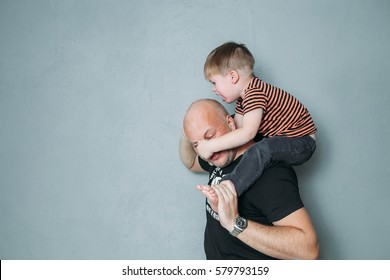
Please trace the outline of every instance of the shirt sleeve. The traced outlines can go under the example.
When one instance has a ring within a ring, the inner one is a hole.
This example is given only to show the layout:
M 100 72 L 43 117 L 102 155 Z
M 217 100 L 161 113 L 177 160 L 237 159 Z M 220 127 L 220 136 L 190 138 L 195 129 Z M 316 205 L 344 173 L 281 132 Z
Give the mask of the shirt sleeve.
M 267 102 L 267 98 L 266 94 L 262 91 L 257 89 L 252 89 L 245 93 L 241 104 L 242 110 L 244 114 L 256 109 L 262 109 L 266 112 Z

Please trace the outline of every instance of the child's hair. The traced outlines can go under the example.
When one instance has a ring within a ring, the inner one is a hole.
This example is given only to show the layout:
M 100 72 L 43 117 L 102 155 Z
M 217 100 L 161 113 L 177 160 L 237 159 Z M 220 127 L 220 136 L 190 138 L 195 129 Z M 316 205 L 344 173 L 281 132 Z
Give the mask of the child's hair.
M 225 75 L 231 70 L 240 70 L 247 71 L 249 75 L 253 75 L 253 69 L 255 62 L 254 57 L 244 44 L 240 44 L 233 42 L 228 42 L 214 49 L 208 56 L 204 65 L 204 76 L 208 81 L 212 75 L 218 74 Z

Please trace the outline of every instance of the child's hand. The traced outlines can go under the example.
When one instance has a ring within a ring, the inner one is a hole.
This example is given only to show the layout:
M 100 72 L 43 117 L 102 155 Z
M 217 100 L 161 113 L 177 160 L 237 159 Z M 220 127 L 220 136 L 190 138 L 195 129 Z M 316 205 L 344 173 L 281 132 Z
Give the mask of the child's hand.
M 210 141 L 204 140 L 200 140 L 199 142 L 198 140 L 197 146 L 196 148 L 198 153 L 200 156 L 201 157 L 206 160 L 210 158 L 213 154 L 216 151 L 211 150 L 211 148 L 209 142 Z

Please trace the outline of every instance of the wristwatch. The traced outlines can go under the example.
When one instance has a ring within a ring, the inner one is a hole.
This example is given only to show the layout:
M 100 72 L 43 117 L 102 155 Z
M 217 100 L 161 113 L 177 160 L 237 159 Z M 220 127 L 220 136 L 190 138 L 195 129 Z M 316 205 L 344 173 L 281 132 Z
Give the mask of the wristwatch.
M 244 218 L 240 216 L 237 216 L 235 220 L 234 228 L 233 229 L 230 233 L 232 236 L 236 237 L 247 228 L 248 223 L 247 219 Z

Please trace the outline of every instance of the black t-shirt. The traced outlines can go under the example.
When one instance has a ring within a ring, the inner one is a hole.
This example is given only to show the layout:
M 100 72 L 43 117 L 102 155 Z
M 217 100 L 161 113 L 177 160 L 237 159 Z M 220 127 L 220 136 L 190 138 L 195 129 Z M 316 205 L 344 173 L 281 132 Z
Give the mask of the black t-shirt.
M 293 212 L 303 207 L 303 203 L 300 197 L 297 180 L 295 172 L 291 167 L 279 164 L 272 167 L 265 169 L 261 177 L 245 192 L 238 199 L 238 211 L 240 215 L 248 219 L 265 225 L 269 225 L 287 216 Z M 250 247 L 235 237 L 231 236 L 227 230 L 222 227 L 218 219 L 218 214 L 213 211 L 206 200 L 206 211 L 207 221 L 205 230 L 204 247 L 207 259 L 274 259 Z M 241 159 L 241 156 L 228 166 L 222 169 L 211 165 L 199 158 L 199 162 L 204 170 L 209 171 L 210 177 L 208 184 L 218 184 L 224 176 L 231 172 Z

